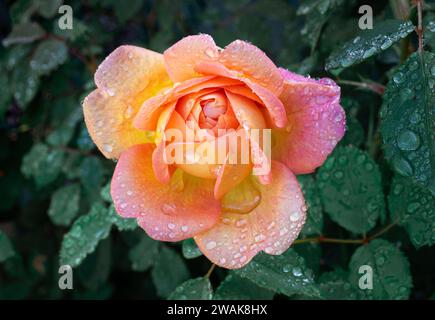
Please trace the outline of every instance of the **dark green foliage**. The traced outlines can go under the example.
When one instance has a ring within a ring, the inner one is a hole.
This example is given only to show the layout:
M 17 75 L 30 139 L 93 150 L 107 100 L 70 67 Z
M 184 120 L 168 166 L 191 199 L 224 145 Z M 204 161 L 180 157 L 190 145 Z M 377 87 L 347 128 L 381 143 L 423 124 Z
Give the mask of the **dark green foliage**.
M 434 298 L 435 232 L 434 162 L 435 150 L 434 86 L 435 82 L 435 7 L 432 1 L 425 1 L 422 24 L 424 37 L 422 51 L 418 53 L 417 10 L 414 6 L 402 16 L 397 15 L 399 1 L 370 1 L 374 14 L 374 29 L 361 31 L 358 26 L 358 8 L 368 2 L 361 0 L 206 0 L 130 0 L 70 0 L 5 0 L 12 23 L 0 32 L 0 221 L 0 299 L 108 299 L 112 298 L 159 299 L 427 299 Z M 200 33 L 209 33 L 221 47 L 237 39 L 247 40 L 262 49 L 277 65 L 314 78 L 329 77 L 341 86 L 341 103 L 346 112 L 347 132 L 327 161 L 313 173 L 297 176 L 308 208 L 306 224 L 292 248 L 277 257 L 261 253 L 242 269 L 229 271 L 217 267 L 208 275 L 211 264 L 192 239 L 170 244 L 156 241 L 147 236 L 134 219 L 123 218 L 115 212 L 110 193 L 110 184 L 115 163 L 103 157 L 92 142 L 83 120 L 82 101 L 95 88 L 94 73 L 100 62 L 119 45 L 131 44 L 162 52 L 182 37 Z M 74 290 L 59 290 L 59 264 L 71 264 L 74 274 Z M 63 3 L 73 7 L 73 30 L 60 30 L 58 9 Z M 373 269 L 373 290 L 363 290 L 359 285 L 363 264 Z

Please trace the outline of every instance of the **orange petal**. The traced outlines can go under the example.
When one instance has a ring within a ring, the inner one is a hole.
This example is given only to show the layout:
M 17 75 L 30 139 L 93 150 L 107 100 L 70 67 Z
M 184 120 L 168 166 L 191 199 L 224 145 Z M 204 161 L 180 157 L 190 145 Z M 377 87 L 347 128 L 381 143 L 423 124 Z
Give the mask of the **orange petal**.
M 150 97 L 163 88 L 171 84 L 170 80 L 164 65 L 163 55 L 141 48 L 133 46 L 121 46 L 112 52 L 101 64 L 95 74 L 95 82 L 98 88 L 85 98 L 83 105 L 85 120 L 92 139 L 104 155 L 108 158 L 118 158 L 121 152 L 132 145 L 146 141 L 146 133 L 140 132 L 131 126 L 132 120 L 144 100 Z
M 152 162 L 154 173 L 158 181 L 164 184 L 169 182 L 171 177 L 171 172 L 170 168 L 166 162 L 165 159 L 165 151 L 166 143 L 165 141 L 161 141 L 154 150 L 152 156 Z
M 200 35 L 189 36 L 182 39 L 169 48 L 164 53 L 164 57 L 167 70 L 171 78 L 175 82 L 179 82 L 200 76 L 194 69 L 194 66 L 200 61 L 207 61 L 216 59 L 219 54 L 218 48 L 215 43 L 212 37 L 208 35 L 202 34 Z
M 343 136 L 345 131 L 345 114 L 339 103 L 340 99 L 340 88 L 330 79 L 315 80 L 297 75 L 286 70 L 282 70 L 285 77 L 284 89 L 281 98 L 285 106 L 289 123 L 286 129 L 274 130 L 273 134 L 274 140 L 274 145 L 272 149 L 272 157 L 286 164 L 295 174 L 304 174 L 312 172 L 321 165 Z
M 249 213 L 245 214 L 227 213 L 223 212 L 218 222 L 212 229 L 195 236 L 195 241 L 200 249 L 208 259 L 220 266 L 231 269 L 240 268 L 247 264 L 258 252 L 263 251 L 269 254 L 277 255 L 283 253 L 297 237 L 304 224 L 306 216 L 306 209 L 302 193 L 296 178 L 286 166 L 275 161 L 272 166 L 273 183 L 265 187 L 254 180 L 253 185 L 261 194 L 261 200 L 258 206 Z
M 264 52 L 255 46 L 247 42 L 239 40 L 236 40 L 228 45 L 221 53 L 218 61 L 220 62 L 228 68 L 240 72 L 244 75 L 249 77 L 250 79 L 266 88 L 274 94 L 274 95 L 279 96 L 282 91 L 283 81 L 280 73 L 278 69 L 272 61 L 267 56 Z
M 144 144 L 134 146 L 123 152 L 117 164 L 111 185 L 111 193 L 117 212 L 124 217 L 138 217 L 138 223 L 153 239 L 165 241 L 179 241 L 209 229 L 215 224 L 220 214 L 220 203 L 214 199 L 213 192 L 214 183 L 203 179 L 199 179 L 186 174 L 174 174 L 169 184 L 161 184 L 154 175 L 152 167 L 152 153 L 154 149 L 154 144 Z
M 87 96 L 83 103 L 84 118 L 88 131 L 94 142 L 106 158 L 110 158 L 117 159 L 122 152 L 131 146 L 139 143 L 152 142 L 150 135 L 146 132 L 138 130 L 131 125 L 131 115 L 133 107 L 116 96 L 112 97 L 100 89 L 96 89 Z
M 243 96 L 238 95 L 225 90 L 225 92 L 236 117 L 242 127 L 248 129 L 254 128 L 261 129 L 266 128 L 266 124 L 258 105 L 254 101 Z
M 287 120 L 284 106 L 278 97 L 272 92 L 265 87 L 255 82 L 232 70 L 230 70 L 223 65 L 217 62 L 201 62 L 196 65 L 195 69 L 196 71 L 205 75 L 217 75 L 242 81 L 245 85 L 251 89 L 253 93 L 259 97 L 269 113 L 272 120 L 276 127 L 283 127 L 287 124 Z

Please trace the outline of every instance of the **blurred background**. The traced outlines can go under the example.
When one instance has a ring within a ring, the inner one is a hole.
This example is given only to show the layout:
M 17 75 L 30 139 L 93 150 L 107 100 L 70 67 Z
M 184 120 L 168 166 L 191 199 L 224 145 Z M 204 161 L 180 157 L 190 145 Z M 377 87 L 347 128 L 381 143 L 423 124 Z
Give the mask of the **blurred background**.
M 175 287 L 187 279 L 204 276 L 212 264 L 199 253 L 191 240 L 170 245 L 154 242 L 132 224 L 116 218 L 110 205 L 108 186 L 115 163 L 102 157 L 90 139 L 83 121 L 81 105 L 84 97 L 94 88 L 93 75 L 99 63 L 120 44 L 133 44 L 161 52 L 186 35 L 204 33 L 211 34 L 221 48 L 235 39 L 247 40 L 262 49 L 278 65 L 301 74 L 316 77 L 328 76 L 342 84 L 343 105 L 347 113 L 348 131 L 340 145 L 351 145 L 367 151 L 380 166 L 386 192 L 392 175 L 382 155 L 377 128 L 378 112 L 382 102 L 381 94 L 393 67 L 416 48 L 416 37 L 412 35 L 403 52 L 398 44 L 364 63 L 338 73 L 325 73 L 325 60 L 336 49 L 358 33 L 359 5 L 366 4 L 372 5 L 375 23 L 390 18 L 415 20 L 415 12 L 401 11 L 400 1 L 317 0 L 313 1 L 281 0 L 131 0 L 127 1 L 109 0 L 34 0 L 0 0 L 0 168 L 0 299 L 53 299 L 166 298 Z M 410 260 L 413 282 L 412 299 L 427 299 L 435 290 L 435 255 L 433 249 L 426 247 L 416 250 L 399 227 L 387 234 L 388 239 L 401 242 L 401 247 Z M 345 271 L 356 245 L 308 244 L 295 245 L 295 249 L 304 258 L 317 280 L 323 272 L 334 270 Z M 330 220 L 319 203 L 309 208 L 318 219 L 300 237 L 322 234 L 351 239 L 352 234 Z M 74 290 L 59 290 L 59 259 L 74 265 Z M 72 7 L 73 30 L 60 30 L 58 9 L 63 3 Z M 217 287 L 226 276 L 228 271 L 217 268 L 210 277 L 213 286 Z M 254 297 L 271 298 L 275 295 L 264 289 L 251 287 Z M 91 228 L 80 229 L 83 215 L 90 215 L 95 221 Z M 64 240 L 72 225 L 79 236 L 71 235 Z M 307 184 L 314 183 L 314 175 L 302 178 Z M 102 220 L 101 215 L 110 216 L 110 225 Z

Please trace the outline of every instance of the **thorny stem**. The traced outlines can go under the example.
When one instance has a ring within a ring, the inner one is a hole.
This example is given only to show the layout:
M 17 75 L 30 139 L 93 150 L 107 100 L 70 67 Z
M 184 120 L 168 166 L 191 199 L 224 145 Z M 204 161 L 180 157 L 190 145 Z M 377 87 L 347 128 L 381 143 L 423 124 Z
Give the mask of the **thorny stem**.
M 337 80 L 337 83 L 340 84 L 353 86 L 368 90 L 378 94 L 381 95 L 383 94 L 385 90 L 385 86 L 382 85 L 377 83 L 357 82 L 358 81 L 344 80 Z

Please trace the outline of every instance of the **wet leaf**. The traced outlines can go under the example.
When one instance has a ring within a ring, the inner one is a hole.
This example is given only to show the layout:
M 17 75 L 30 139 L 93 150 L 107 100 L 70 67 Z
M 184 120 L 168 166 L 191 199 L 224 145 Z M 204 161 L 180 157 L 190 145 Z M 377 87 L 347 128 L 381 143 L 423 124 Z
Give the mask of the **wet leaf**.
M 68 56 L 68 49 L 65 43 L 61 41 L 57 40 L 45 40 L 40 43 L 37 47 L 30 61 L 31 68 L 36 74 L 41 75 L 46 75 L 53 71 L 59 66 L 65 62 Z
M 28 178 L 32 177 L 35 181 L 37 186 L 40 187 L 47 185 L 55 180 L 61 171 L 65 154 L 59 150 L 53 150 L 44 144 L 35 144 L 29 152 L 24 156 L 21 168 L 22 173 Z
M 129 250 L 128 256 L 131 262 L 132 270 L 141 272 L 145 271 L 155 264 L 156 257 L 159 251 L 159 242 L 152 239 L 147 236 L 144 233 L 139 242 L 133 247 Z
M 54 192 L 50 202 L 50 206 L 48 210 L 48 214 L 51 220 L 55 225 L 64 226 L 68 226 L 76 216 L 79 210 L 80 198 L 80 188 L 79 184 L 75 183 L 76 184 L 67 185 L 62 187 Z
M 207 277 L 201 277 L 199 278 L 191 279 L 185 282 L 179 286 L 169 295 L 168 300 L 211 300 L 212 296 L 212 290 L 210 282 Z
M 412 287 L 412 280 L 410 272 L 409 263 L 407 259 L 401 251 L 391 243 L 382 239 L 375 239 L 367 245 L 359 247 L 352 256 L 349 266 L 349 280 L 353 287 L 360 291 L 364 295 L 366 299 L 394 299 L 396 300 L 408 298 Z M 360 266 L 370 266 L 373 272 L 373 289 L 359 290 L 359 282 L 361 278 L 367 272 L 359 273 Z
M 198 257 L 202 255 L 202 253 L 199 249 L 195 242 L 192 238 L 191 238 L 184 240 L 182 243 L 182 250 L 183 256 L 187 259 L 193 259 Z
M 178 286 L 189 278 L 189 272 L 183 260 L 174 250 L 169 248 L 166 246 L 161 246 L 160 252 L 157 256 L 151 273 L 153 281 L 157 290 L 158 295 L 164 298 L 168 297 Z
M 393 182 L 388 200 L 392 220 L 397 221 L 406 229 L 412 242 L 416 248 L 426 245 L 431 245 L 435 244 L 435 197 L 428 191 L 409 179 L 404 177 L 396 176 Z
M 253 282 L 247 279 L 238 276 L 232 272 L 224 279 L 216 290 L 213 299 L 216 300 L 272 300 L 275 294 L 274 292 L 261 287 L 257 285 Z
M 312 175 L 299 175 L 297 178 L 300 185 L 302 189 L 307 206 L 307 218 L 304 226 L 300 234 L 304 236 L 311 235 L 319 235 L 322 233 L 323 223 L 323 218 L 322 207 L 320 198 L 319 193 L 317 189 L 316 182 Z
M 387 20 L 375 24 L 373 29 L 362 30 L 358 36 L 346 43 L 332 54 L 327 60 L 326 65 L 326 70 L 341 68 L 347 68 L 363 61 L 387 49 L 397 42 L 404 38 L 414 31 L 414 27 L 411 21 Z
M 318 187 L 325 210 L 334 221 L 346 229 L 354 233 L 364 234 L 372 229 L 376 224 L 379 217 L 385 215 L 385 207 L 381 181 L 381 176 L 378 166 L 365 151 L 360 150 L 354 147 L 349 146 L 347 147 L 339 147 L 331 154 L 319 170 L 317 174 Z
M 19 24 L 14 26 L 11 33 L 3 40 L 3 44 L 6 48 L 11 45 L 29 43 L 41 38 L 45 35 L 45 31 L 38 23 L 32 22 L 24 22 L 26 23 Z
M 107 209 L 99 203 L 95 203 L 92 207 L 89 213 L 76 220 L 69 231 L 65 235 L 62 242 L 60 252 L 60 264 L 74 267 L 78 266 L 89 253 L 93 252 L 100 241 L 106 238 L 110 232 L 112 224 L 109 218 Z
M 269 255 L 262 253 L 258 254 L 248 265 L 240 269 L 236 270 L 236 274 L 240 276 L 248 279 L 261 287 L 290 296 L 296 294 L 302 294 L 308 296 L 319 296 L 319 290 L 314 281 L 313 272 L 307 268 L 304 259 L 297 254 L 293 249 L 289 249 L 284 254 L 275 256 Z
M 119 231 L 127 231 L 136 229 L 138 225 L 135 218 L 124 218 L 119 215 L 116 211 L 113 205 L 111 206 L 110 206 L 108 214 L 109 214 L 109 218 Z
M 401 66 L 396 71 L 389 82 L 383 100 L 381 115 L 381 132 L 384 145 L 385 155 L 394 170 L 401 175 L 411 178 L 435 195 L 435 71 L 435 54 L 425 51 L 421 56 L 416 52 Z

